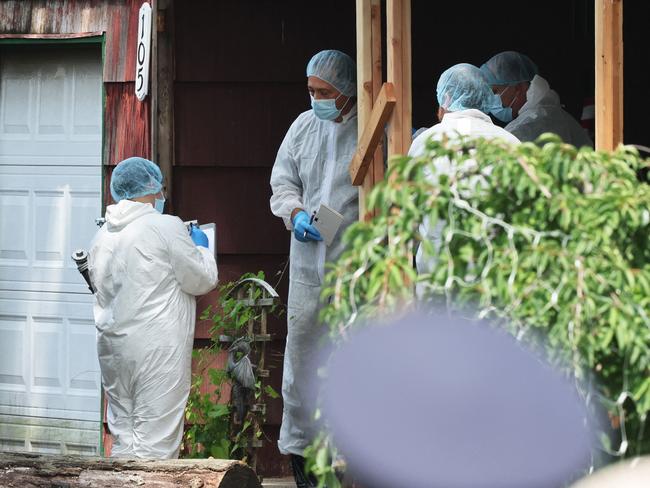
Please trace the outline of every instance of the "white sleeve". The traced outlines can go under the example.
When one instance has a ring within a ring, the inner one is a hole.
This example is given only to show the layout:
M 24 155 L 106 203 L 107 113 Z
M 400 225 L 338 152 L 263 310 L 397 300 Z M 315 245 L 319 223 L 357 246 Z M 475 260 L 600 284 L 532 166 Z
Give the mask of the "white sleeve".
M 191 239 L 184 224 L 178 218 L 178 223 L 174 227 L 173 232 L 167 237 L 169 245 L 170 261 L 174 275 L 182 290 L 187 293 L 196 296 L 205 294 L 214 289 L 218 281 L 218 272 L 215 258 L 208 249 L 195 245 Z
M 294 154 L 293 148 L 294 142 L 293 138 L 294 126 L 292 125 L 285 137 L 278 151 L 274 165 L 272 170 L 270 182 L 272 190 L 272 195 L 270 199 L 270 207 L 273 214 L 284 219 L 287 229 L 292 229 L 291 220 L 291 214 L 294 209 L 303 207 L 303 187 L 299 174 L 298 161 Z

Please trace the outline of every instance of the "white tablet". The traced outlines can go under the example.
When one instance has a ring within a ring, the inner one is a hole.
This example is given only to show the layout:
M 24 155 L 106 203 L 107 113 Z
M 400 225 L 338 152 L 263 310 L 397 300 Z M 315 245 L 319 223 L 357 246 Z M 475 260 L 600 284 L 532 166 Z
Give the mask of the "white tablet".
M 320 207 L 314 219 L 313 225 L 317 228 L 327 246 L 329 246 L 333 241 L 343 220 L 343 216 L 338 212 L 325 204 L 321 203 Z

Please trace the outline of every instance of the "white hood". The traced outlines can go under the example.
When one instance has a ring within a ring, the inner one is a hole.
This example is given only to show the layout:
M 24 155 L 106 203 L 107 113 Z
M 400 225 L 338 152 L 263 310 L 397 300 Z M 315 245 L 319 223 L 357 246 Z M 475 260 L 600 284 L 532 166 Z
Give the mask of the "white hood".
M 551 89 L 547 81 L 539 75 L 535 75 L 531 82 L 526 94 L 527 101 L 521 108 L 519 111 L 520 113 L 538 106 L 560 106 L 560 100 L 559 96 L 555 91 Z
M 157 212 L 150 204 L 128 200 L 121 200 L 119 203 L 108 206 L 105 215 L 108 232 L 118 232 L 135 220 L 144 215 L 145 215 Z

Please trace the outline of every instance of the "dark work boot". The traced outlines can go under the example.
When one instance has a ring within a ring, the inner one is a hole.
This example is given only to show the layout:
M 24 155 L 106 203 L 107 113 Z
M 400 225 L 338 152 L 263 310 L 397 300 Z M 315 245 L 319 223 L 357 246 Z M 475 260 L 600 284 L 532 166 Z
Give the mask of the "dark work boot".
M 290 457 L 290 462 L 297 488 L 315 488 L 318 486 L 318 482 L 312 474 L 307 474 L 305 471 L 305 458 L 297 455 L 291 454 Z

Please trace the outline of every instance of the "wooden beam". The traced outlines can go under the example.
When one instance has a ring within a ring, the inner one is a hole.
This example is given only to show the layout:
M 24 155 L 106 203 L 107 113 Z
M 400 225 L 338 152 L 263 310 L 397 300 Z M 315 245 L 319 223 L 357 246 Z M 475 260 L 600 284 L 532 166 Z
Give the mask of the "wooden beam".
M 623 0 L 595 0 L 595 49 L 596 59 L 595 88 L 595 106 L 596 110 L 595 121 L 596 149 L 610 151 L 615 149 L 623 140 Z
M 390 117 L 397 102 L 394 92 L 394 86 L 390 83 L 385 83 L 382 87 L 360 139 L 354 156 L 349 169 L 353 185 L 360 185 L 364 182 L 368 168 L 373 160 L 376 148 L 384 135 L 384 129 L 387 122 Z
M 382 87 L 382 43 L 381 20 L 381 0 L 357 0 L 356 4 L 357 14 L 357 83 L 358 105 L 358 141 L 360 141 L 370 116 L 374 104 Z M 382 180 L 384 176 L 384 162 L 382 145 L 383 137 L 376 148 L 374 156 L 367 169 L 366 176 L 359 189 L 359 213 L 360 219 L 366 219 L 370 217 L 365 208 L 365 198 L 377 182 Z
M 372 0 L 371 9 L 372 54 L 372 88 L 374 103 L 376 103 L 383 85 L 382 62 L 382 19 L 381 0 Z M 375 151 L 375 153 L 369 168 L 370 177 L 365 178 L 360 190 L 364 198 L 362 208 L 364 212 L 359 214 L 368 220 L 372 215 L 367 213 L 365 209 L 365 197 L 372 189 L 376 184 L 384 179 L 384 155 L 385 135 L 380 138 Z
M 389 123 L 388 136 L 388 157 L 397 154 L 405 154 L 409 149 L 411 142 L 411 115 L 412 111 L 411 82 L 411 0 L 387 0 L 387 81 L 394 84 L 397 104 Z
M 374 100 L 372 89 L 372 55 L 371 10 L 371 0 L 356 0 L 357 72 L 357 112 L 359 132 L 359 139 L 360 141 L 362 129 L 365 128 L 371 112 Z

